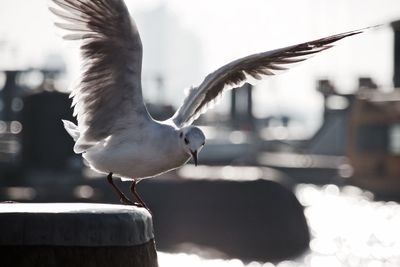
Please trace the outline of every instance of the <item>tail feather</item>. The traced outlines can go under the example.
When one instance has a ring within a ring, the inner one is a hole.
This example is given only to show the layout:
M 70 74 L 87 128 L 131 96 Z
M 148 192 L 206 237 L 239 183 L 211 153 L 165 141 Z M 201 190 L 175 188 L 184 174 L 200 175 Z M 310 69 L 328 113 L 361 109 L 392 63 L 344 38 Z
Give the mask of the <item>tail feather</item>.
M 76 125 L 70 121 L 64 120 L 62 120 L 65 129 L 75 142 L 74 149 L 75 154 L 80 154 L 86 151 L 86 150 L 94 145 L 94 143 L 87 142 L 80 132 L 77 125 Z
M 70 121 L 64 120 L 62 120 L 63 124 L 65 129 L 68 133 L 73 139 L 76 142 L 80 136 L 80 134 L 77 125 L 76 125 Z

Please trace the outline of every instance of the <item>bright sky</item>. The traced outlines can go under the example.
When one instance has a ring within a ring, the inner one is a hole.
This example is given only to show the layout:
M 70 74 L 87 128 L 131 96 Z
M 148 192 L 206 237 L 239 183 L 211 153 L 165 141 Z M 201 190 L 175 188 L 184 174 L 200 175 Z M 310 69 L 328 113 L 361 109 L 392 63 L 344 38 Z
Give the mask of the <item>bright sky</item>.
M 192 61 L 186 56 L 185 66 L 177 71 L 171 70 L 168 74 L 174 88 L 168 90 L 166 98 L 176 105 L 180 103 L 184 87 L 200 81 L 208 73 L 233 59 L 253 53 L 272 49 L 326 36 L 332 34 L 378 24 L 387 24 L 381 28 L 339 43 L 338 46 L 315 57 L 284 74 L 269 79 L 255 90 L 256 113 L 262 115 L 287 111 L 306 117 L 310 127 L 314 129 L 319 122 L 321 108 L 321 98 L 315 91 L 315 80 L 321 78 L 330 78 L 342 92 L 355 90 L 358 76 L 371 76 L 381 87 L 391 87 L 392 71 L 392 34 L 388 23 L 400 18 L 400 0 L 306 0 L 302 1 L 288 0 L 154 0 L 125 0 L 134 16 L 139 18 L 149 10 L 162 5 L 176 21 L 175 25 L 197 39 L 202 49 Z M 0 41 L 5 39 L 9 44 L 0 48 L 0 68 L 12 68 L 44 65 L 48 54 L 61 54 L 67 62 L 68 69 L 73 73 L 77 72 L 76 54 L 74 50 L 69 50 L 54 33 L 46 6 L 46 0 L 0 0 Z M 162 27 L 156 19 L 150 28 L 147 22 L 138 18 L 137 22 L 143 37 L 152 28 Z M 143 40 L 145 48 L 145 60 L 155 54 L 160 47 Z M 185 47 L 185 43 L 173 43 L 175 52 Z M 170 29 L 168 38 L 173 36 L 174 30 Z M 182 68 L 187 72 L 194 70 L 190 73 L 182 73 Z M 173 66 L 174 62 L 170 62 L 167 67 Z M 227 108 L 223 104 L 220 109 Z

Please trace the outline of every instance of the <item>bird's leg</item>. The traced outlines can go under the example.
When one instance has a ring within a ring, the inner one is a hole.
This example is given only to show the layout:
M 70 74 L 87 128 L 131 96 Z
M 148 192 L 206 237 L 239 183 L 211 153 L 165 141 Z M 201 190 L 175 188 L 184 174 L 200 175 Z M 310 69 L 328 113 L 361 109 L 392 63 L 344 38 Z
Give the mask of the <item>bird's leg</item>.
M 112 172 L 108 174 L 107 179 L 108 183 L 111 185 L 114 190 L 118 195 L 120 198 L 120 202 L 123 204 L 136 205 L 139 203 L 136 203 L 127 198 L 124 194 L 114 183 L 112 177 L 113 173 Z
M 149 209 L 140 196 L 137 192 L 136 190 L 137 180 L 133 178 L 133 181 L 131 185 L 130 189 L 132 193 L 141 206 L 145 208 L 146 210 L 150 211 Z

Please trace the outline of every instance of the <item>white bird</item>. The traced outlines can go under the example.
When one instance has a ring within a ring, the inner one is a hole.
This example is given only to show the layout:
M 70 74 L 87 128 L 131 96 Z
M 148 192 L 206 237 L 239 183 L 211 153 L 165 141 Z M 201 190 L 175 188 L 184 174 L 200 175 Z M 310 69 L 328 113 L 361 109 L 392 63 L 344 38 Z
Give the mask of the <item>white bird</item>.
M 56 5 L 48 8 L 61 21 L 54 24 L 65 31 L 64 40 L 81 40 L 80 50 L 83 62 L 78 84 L 72 88 L 73 105 L 78 124 L 63 120 L 65 129 L 75 141 L 74 152 L 82 155 L 92 169 L 100 173 L 108 174 L 108 180 L 119 196 L 121 202 L 146 207 L 135 189 L 136 183 L 142 179 L 156 176 L 160 174 L 181 167 L 192 157 L 197 166 L 197 155 L 205 144 L 205 137 L 202 131 L 191 124 L 214 103 L 216 98 L 227 90 L 240 87 L 246 82 L 252 83 L 286 69 L 294 63 L 302 61 L 319 52 L 331 48 L 333 43 L 346 37 L 362 33 L 364 29 L 339 34 L 270 51 L 255 54 L 230 62 L 208 75 L 200 85 L 191 87 L 183 103 L 172 117 L 165 121 L 156 121 L 149 114 L 143 101 L 141 77 L 142 65 L 142 44 L 136 24 L 129 14 L 123 0 L 51 0 Z M 131 192 L 139 203 L 129 200 L 114 184 L 112 178 L 113 174 L 123 178 L 128 178 L 132 180 Z

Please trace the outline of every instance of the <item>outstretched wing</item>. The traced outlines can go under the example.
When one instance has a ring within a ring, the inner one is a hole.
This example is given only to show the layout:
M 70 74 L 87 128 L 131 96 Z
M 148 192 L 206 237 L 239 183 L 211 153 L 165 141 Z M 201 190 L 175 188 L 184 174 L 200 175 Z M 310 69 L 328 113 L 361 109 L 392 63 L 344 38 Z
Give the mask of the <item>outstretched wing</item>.
M 48 8 L 61 21 L 54 24 L 65 32 L 63 38 L 67 40 L 81 40 L 80 50 L 82 57 L 81 75 L 76 85 L 72 90 L 74 110 L 74 116 L 77 116 L 79 130 L 81 138 L 80 142 L 95 142 L 107 137 L 130 124 L 138 124 L 142 120 L 150 118 L 148 114 L 142 99 L 141 83 L 142 45 L 137 27 L 131 18 L 123 0 L 51 0 L 55 5 Z
M 172 118 L 173 122 L 179 127 L 189 125 L 202 114 L 206 112 L 207 110 L 224 91 L 242 86 L 244 83 L 249 82 L 253 84 L 257 81 L 262 79 L 266 76 L 274 75 L 278 72 L 289 68 L 291 64 L 303 61 L 317 53 L 323 51 L 332 47 L 334 42 L 350 36 L 362 33 L 364 29 L 353 31 L 339 34 L 283 48 L 261 53 L 251 55 L 234 61 L 220 68 L 207 76 L 201 84 L 197 87 L 192 87 L 189 91 L 183 103 Z

